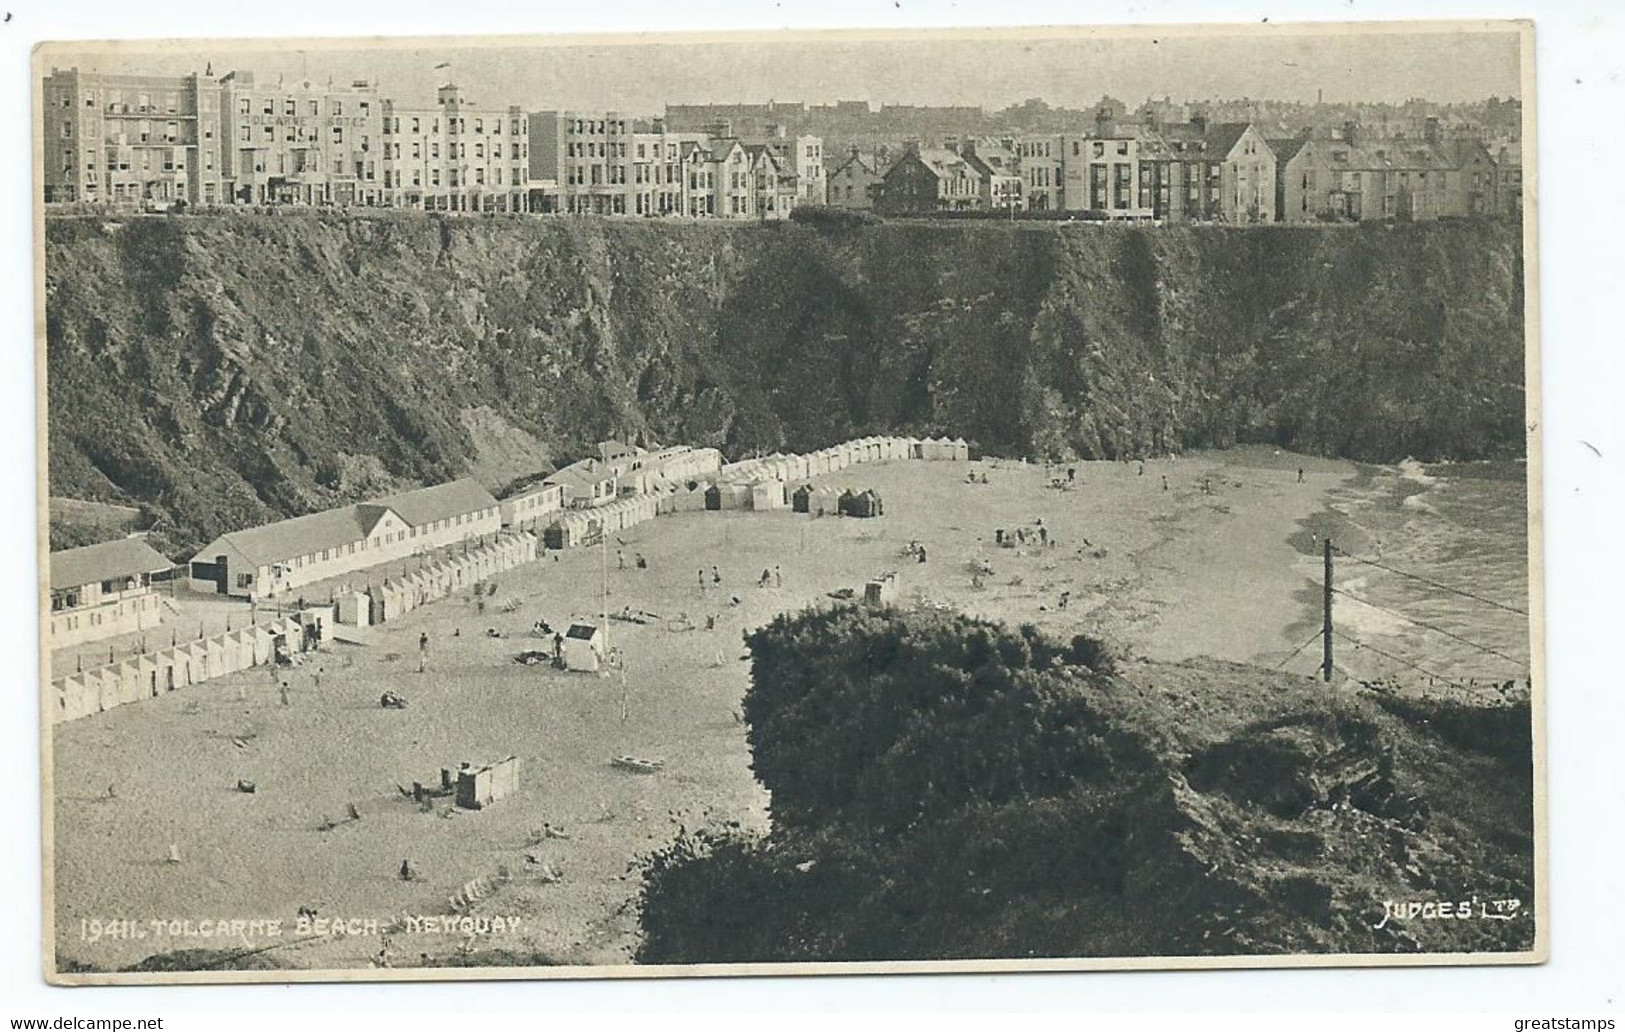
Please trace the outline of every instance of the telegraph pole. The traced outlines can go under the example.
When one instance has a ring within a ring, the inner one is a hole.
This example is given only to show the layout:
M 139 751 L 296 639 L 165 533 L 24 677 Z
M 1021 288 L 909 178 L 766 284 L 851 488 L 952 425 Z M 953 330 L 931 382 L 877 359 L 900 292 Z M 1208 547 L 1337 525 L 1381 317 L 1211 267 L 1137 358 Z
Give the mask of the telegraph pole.
M 1333 655 L 1333 555 L 1331 538 L 1327 538 L 1324 542 L 1323 551 L 1324 563 L 1323 598 L 1323 678 L 1326 683 L 1331 682 L 1334 668 Z

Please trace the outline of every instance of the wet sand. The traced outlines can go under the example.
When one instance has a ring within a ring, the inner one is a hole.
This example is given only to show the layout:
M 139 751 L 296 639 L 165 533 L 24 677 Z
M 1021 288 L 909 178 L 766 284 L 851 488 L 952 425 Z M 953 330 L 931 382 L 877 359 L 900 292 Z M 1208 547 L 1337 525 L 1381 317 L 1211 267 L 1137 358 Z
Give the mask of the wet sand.
M 751 776 L 744 728 L 734 716 L 747 683 L 742 631 L 890 569 L 901 574 L 901 604 L 937 603 L 1062 634 L 1099 633 L 1123 653 L 1175 660 L 1198 654 L 1272 663 L 1297 645 L 1304 609 L 1296 597 L 1319 573 L 1288 540 L 1353 468 L 1255 449 L 1136 464 L 1080 463 L 1070 490 L 1048 486 L 1067 472 L 1013 463 L 901 463 L 856 467 L 826 479 L 838 485 L 877 488 L 887 515 L 869 520 L 770 513 L 695 513 L 664 517 L 624 533 L 607 550 L 611 611 L 627 606 L 660 614 L 648 625 L 610 621 L 611 644 L 625 651 L 625 680 L 515 664 L 516 652 L 547 645 L 527 632 L 538 617 L 558 626 L 601 610 L 604 554 L 579 549 L 503 575 L 484 615 L 469 598 L 444 600 L 371 632 L 371 646 L 331 645 L 293 675 L 292 706 L 281 707 L 272 675 L 255 670 L 65 725 L 56 729 L 58 955 L 101 967 L 118 967 L 165 950 L 273 945 L 278 961 L 296 967 L 361 967 L 375 960 L 382 943 L 375 935 L 294 937 L 295 911 L 388 924 L 404 914 L 445 915 L 450 897 L 472 878 L 508 876 L 476 913 L 520 919 L 517 927 L 468 941 L 471 949 L 537 952 L 559 963 L 624 963 L 635 935 L 633 860 L 669 841 L 679 824 L 725 819 L 765 827 L 767 798 Z M 519 756 L 522 793 L 480 812 L 421 810 L 396 787 L 437 783 L 440 767 Z M 248 944 L 155 932 L 150 919 L 281 918 L 285 935 Z M 465 941 L 459 933 L 394 934 L 388 960 L 399 967 L 452 953 Z M 80 921 L 131 919 L 147 936 L 86 942 Z M 625 753 L 664 761 L 660 774 L 626 774 L 607 761 Z M 995 529 L 1032 531 L 1028 545 L 998 547 Z M 409 697 L 404 712 L 377 707 L 385 688 Z M 430 671 L 417 674 L 418 634 L 430 635 Z M 903 554 L 910 540 L 925 545 L 928 563 Z M 569 837 L 535 840 L 545 821 Z M 990 484 L 964 482 L 969 468 L 987 472 Z M 399 880 L 401 861 L 410 860 L 417 880 Z M 252 795 L 233 789 L 245 777 L 258 786 Z

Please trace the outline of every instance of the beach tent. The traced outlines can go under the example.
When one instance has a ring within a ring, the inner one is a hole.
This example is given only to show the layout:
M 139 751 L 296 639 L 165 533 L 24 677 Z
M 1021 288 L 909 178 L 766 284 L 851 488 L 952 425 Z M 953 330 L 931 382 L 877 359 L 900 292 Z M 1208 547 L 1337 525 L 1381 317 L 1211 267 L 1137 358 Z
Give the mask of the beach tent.
M 565 668 L 572 671 L 597 672 L 603 663 L 603 634 L 600 628 L 593 624 L 573 623 L 564 635 L 562 653 Z
M 951 439 L 950 444 L 952 451 L 952 459 L 959 461 L 967 461 L 970 457 L 968 443 L 962 438 L 956 438 Z

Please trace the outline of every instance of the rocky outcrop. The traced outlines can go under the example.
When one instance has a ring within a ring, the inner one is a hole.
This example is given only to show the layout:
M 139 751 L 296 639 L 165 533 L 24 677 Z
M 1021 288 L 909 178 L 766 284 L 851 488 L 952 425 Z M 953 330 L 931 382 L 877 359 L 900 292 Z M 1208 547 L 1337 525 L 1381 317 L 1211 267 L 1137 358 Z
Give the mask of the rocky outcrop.
M 973 439 L 989 452 L 1111 457 L 1256 440 L 1363 459 L 1470 457 L 1522 452 L 1522 269 L 1517 226 L 1495 222 L 1301 229 L 1136 228 L 1071 225 L 888 224 L 850 228 L 521 218 L 441 219 L 394 213 L 360 218 L 312 214 L 49 219 L 45 235 L 52 492 L 149 508 L 177 554 L 222 530 L 353 500 L 352 491 L 379 487 L 377 471 L 395 487 L 449 479 L 473 470 L 494 482 L 535 471 L 504 466 L 470 427 L 473 410 L 511 456 L 579 454 L 604 435 L 747 450 L 807 450 L 870 432 L 946 433 Z

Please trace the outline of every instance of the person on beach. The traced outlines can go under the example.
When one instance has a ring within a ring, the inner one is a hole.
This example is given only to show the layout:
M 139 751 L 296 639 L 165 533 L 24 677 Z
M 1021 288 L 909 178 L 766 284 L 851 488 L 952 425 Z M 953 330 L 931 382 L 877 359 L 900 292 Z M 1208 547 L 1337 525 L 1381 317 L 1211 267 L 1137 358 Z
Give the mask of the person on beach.
M 698 582 L 700 591 L 703 593 L 706 583 L 705 572 L 702 566 L 698 572 Z
M 1162 487 L 1164 491 L 1169 491 L 1169 486 L 1167 477 L 1165 475 L 1161 477 L 1162 483 Z
M 418 671 L 421 675 L 426 672 L 428 650 L 429 646 L 429 640 L 426 632 L 420 634 L 419 645 L 419 664 Z
M 322 677 L 325 669 L 319 666 L 313 675 L 313 688 L 318 691 L 320 690 Z
M 760 587 L 765 587 L 770 583 L 772 575 L 770 569 L 764 568 L 758 582 Z
M 1297 483 L 1304 483 L 1304 468 L 1300 467 L 1297 472 Z
M 718 586 L 723 582 L 717 567 L 713 565 L 712 570 L 712 582 Z
M 279 691 L 281 706 L 286 707 L 290 706 L 290 687 L 288 681 L 284 680 L 280 682 Z
M 779 565 L 773 568 L 773 575 L 774 587 L 779 588 L 783 586 L 782 574 Z
M 626 563 L 624 553 L 625 552 L 619 549 L 617 551 L 617 558 L 618 570 L 624 571 L 626 568 Z

